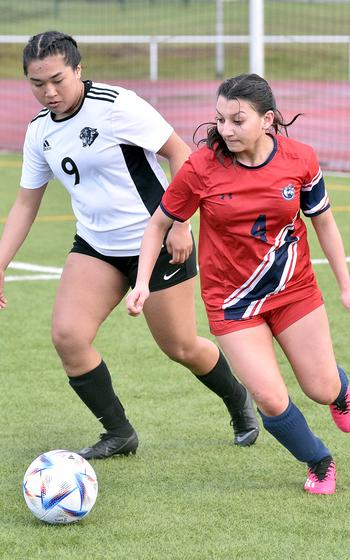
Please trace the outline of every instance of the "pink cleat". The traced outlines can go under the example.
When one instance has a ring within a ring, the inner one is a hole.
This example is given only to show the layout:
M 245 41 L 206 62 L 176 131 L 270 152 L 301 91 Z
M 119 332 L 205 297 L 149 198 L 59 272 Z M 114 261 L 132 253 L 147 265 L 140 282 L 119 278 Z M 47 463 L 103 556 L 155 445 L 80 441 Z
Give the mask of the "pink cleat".
M 308 468 L 308 477 L 304 485 L 304 490 L 309 493 L 314 494 L 331 494 L 335 493 L 336 487 L 336 471 L 335 464 L 332 457 L 328 456 L 323 459 L 313 466 Z
M 349 433 L 350 431 L 350 387 L 348 387 L 347 391 L 344 398 L 336 404 L 332 404 L 329 406 L 331 414 L 336 425 L 341 431 Z

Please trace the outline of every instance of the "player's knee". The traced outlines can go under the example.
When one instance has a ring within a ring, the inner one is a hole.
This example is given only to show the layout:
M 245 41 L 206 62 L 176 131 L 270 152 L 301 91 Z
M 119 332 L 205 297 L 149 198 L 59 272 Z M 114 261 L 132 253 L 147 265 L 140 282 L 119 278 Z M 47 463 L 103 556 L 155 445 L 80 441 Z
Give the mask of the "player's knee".
M 189 345 L 184 343 L 185 344 L 179 344 L 175 346 L 162 349 L 167 355 L 170 359 L 187 367 L 189 367 L 195 362 L 196 358 L 193 348 Z
M 253 397 L 258 407 L 266 416 L 273 417 L 281 415 L 285 411 L 288 406 L 288 402 L 289 402 L 287 394 L 282 396 L 276 395 L 260 395 L 254 393 Z
M 77 344 L 76 338 L 76 334 L 72 328 L 69 325 L 60 323 L 54 322 L 52 326 L 51 335 L 54 346 L 59 355 L 68 351 Z
M 332 385 L 324 387 L 314 388 L 306 392 L 306 394 L 310 399 L 319 404 L 325 405 L 329 405 L 334 402 L 337 398 L 339 394 L 340 390 L 337 384 Z

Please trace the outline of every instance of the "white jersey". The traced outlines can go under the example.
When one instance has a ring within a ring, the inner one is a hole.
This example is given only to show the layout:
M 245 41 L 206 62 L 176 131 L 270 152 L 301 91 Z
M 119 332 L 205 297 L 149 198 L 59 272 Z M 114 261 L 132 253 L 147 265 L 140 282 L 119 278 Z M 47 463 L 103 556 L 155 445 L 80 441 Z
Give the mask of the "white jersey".
M 157 159 L 156 153 L 170 137 L 174 130 L 154 108 L 134 92 L 123 88 L 99 83 L 85 82 L 85 96 L 81 107 L 67 118 L 55 121 L 49 109 L 43 109 L 28 126 L 24 146 L 21 187 L 31 189 L 41 187 L 54 177 L 61 181 L 70 194 L 73 211 L 77 220 L 77 233 L 101 254 L 112 256 L 130 256 L 139 254 L 141 239 L 151 214 L 155 211 L 168 184 L 167 179 Z

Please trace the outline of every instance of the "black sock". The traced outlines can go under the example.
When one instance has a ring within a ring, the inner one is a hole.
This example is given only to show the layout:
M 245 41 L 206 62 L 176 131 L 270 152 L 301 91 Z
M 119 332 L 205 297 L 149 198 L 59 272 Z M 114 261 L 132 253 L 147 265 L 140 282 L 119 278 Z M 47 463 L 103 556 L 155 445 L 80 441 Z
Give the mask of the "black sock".
M 231 416 L 237 413 L 237 411 L 243 407 L 246 398 L 247 392 L 244 386 L 234 377 L 227 361 L 223 354 L 219 349 L 219 358 L 217 363 L 209 373 L 203 376 L 196 375 L 196 378 L 204 384 L 209 389 L 222 398 Z
M 100 365 L 94 369 L 78 377 L 69 377 L 69 383 L 73 389 L 84 403 L 101 423 L 107 431 L 122 437 L 127 437 L 132 434 L 133 429 L 125 415 L 124 409 L 113 389 L 110 373 L 104 361 L 101 361 Z

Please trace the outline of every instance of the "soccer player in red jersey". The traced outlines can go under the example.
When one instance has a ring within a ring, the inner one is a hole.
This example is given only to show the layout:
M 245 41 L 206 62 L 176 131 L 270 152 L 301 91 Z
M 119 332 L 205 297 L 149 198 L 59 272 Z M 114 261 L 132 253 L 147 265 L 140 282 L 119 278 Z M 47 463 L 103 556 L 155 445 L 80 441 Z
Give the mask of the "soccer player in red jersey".
M 321 170 L 313 148 L 288 137 L 287 128 L 299 115 L 287 124 L 277 108 L 274 95 L 268 83 L 257 74 L 245 74 L 225 80 L 219 87 L 216 108 L 216 122 L 208 128 L 205 144 L 187 160 L 163 196 L 161 204 L 150 221 L 143 239 L 136 286 L 126 299 L 130 315 L 139 315 L 148 296 L 148 281 L 165 232 L 174 221 L 185 221 L 200 209 L 199 262 L 202 298 L 205 304 L 211 331 L 217 338 L 233 369 L 255 399 L 265 428 L 299 460 L 308 464 L 308 474 L 304 489 L 311 494 L 333 494 L 336 488 L 336 469 L 331 453 L 320 439 L 312 433 L 304 416 L 290 398 L 278 366 L 273 346 L 273 338 L 277 340 L 287 357 L 304 393 L 317 403 L 329 405 L 335 424 L 344 432 L 350 432 L 350 393 L 346 373 L 337 364 L 334 356 L 326 311 L 311 263 L 306 227 L 299 211 L 310 218 L 322 248 L 336 277 L 343 305 L 350 311 L 350 281 L 342 240 L 332 214 Z

